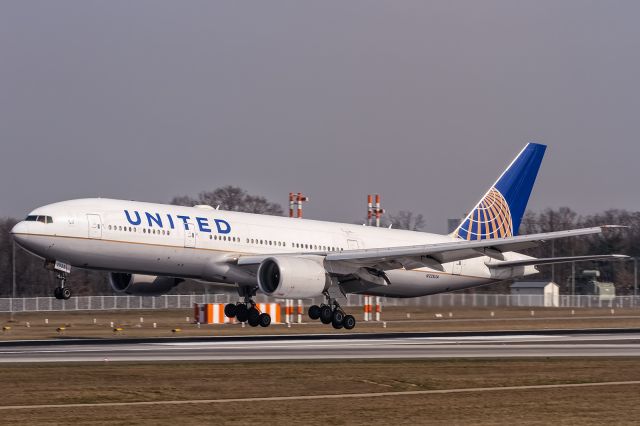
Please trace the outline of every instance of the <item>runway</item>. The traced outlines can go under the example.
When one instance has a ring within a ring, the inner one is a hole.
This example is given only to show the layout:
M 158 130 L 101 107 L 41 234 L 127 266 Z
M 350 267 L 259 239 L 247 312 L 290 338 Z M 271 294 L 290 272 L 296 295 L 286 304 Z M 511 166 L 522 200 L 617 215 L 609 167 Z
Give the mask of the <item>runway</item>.
M 145 361 L 246 361 L 269 360 L 334 360 L 367 359 L 538 357 L 631 357 L 640 356 L 640 330 L 626 331 L 600 331 L 596 330 L 480 333 L 406 333 L 380 334 L 271 336 L 220 338 L 128 340 L 69 340 L 13 342 L 0 342 L 0 363 L 66 362 Z

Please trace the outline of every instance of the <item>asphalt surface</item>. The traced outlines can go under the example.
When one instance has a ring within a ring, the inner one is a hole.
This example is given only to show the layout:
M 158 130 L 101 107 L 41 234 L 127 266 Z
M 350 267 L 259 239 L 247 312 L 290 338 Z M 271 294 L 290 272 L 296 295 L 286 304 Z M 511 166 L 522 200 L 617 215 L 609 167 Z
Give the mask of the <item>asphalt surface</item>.
M 305 360 L 436 358 L 554 357 L 603 357 L 640 356 L 640 330 L 619 330 L 547 330 L 535 332 L 429 333 L 412 333 L 270 336 L 217 338 L 126 340 L 63 340 L 0 342 L 0 363 L 49 362 L 160 361 L 198 361 Z

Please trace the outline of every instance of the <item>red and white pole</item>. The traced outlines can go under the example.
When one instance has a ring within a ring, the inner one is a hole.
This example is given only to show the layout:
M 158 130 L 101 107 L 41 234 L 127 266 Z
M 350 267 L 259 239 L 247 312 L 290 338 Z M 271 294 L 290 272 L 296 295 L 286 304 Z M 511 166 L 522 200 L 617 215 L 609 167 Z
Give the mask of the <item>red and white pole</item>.
M 290 192 L 289 195 L 289 217 L 292 218 L 294 217 L 294 193 Z
M 375 321 L 378 322 L 381 320 L 381 304 L 380 297 L 376 296 L 375 299 L 375 309 L 376 317 Z
M 297 209 L 298 213 L 297 217 L 300 218 L 302 218 L 302 204 L 303 198 L 302 193 L 298 192 L 297 195 Z
M 370 226 L 372 225 L 372 215 L 373 211 L 372 196 L 371 194 L 368 194 L 367 199 L 367 225 Z
M 372 309 L 371 302 L 372 304 L 372 296 L 364 296 L 364 321 L 370 321 L 372 317 L 371 315 Z
M 380 204 L 380 196 L 379 194 L 375 194 L 375 205 L 376 223 L 376 227 L 379 227 L 380 225 L 380 220 L 382 209 L 381 211 Z
M 304 309 L 303 305 L 303 301 L 302 299 L 298 299 L 297 312 L 297 320 L 298 324 L 302 324 L 303 310 Z

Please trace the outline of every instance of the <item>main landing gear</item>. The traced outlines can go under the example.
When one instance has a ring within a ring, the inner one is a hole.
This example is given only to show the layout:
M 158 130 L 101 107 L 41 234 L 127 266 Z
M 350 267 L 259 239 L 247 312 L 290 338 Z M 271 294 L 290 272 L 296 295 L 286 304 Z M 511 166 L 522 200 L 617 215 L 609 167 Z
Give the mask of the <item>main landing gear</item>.
M 224 313 L 228 318 L 235 318 L 242 323 L 247 322 L 250 326 L 255 327 L 259 326 L 264 327 L 268 327 L 271 323 L 271 318 L 269 314 L 265 313 L 261 313 L 256 304 L 252 299 L 252 295 L 255 294 L 255 289 L 252 293 L 251 290 L 244 290 L 242 295 L 244 296 L 244 302 L 239 302 L 236 304 L 230 303 L 226 305 L 225 304 Z
M 67 274 L 63 272 L 58 272 L 56 275 L 56 279 L 59 281 L 60 285 L 54 289 L 54 297 L 59 300 L 69 300 L 72 294 L 71 291 L 68 287 L 65 287 L 66 280 L 67 278 Z
M 321 319 L 319 320 L 325 324 L 331 324 L 335 329 L 339 329 L 343 328 L 347 330 L 350 330 L 354 328 L 356 324 L 355 318 L 351 315 L 345 314 L 343 310 L 335 299 L 331 298 L 328 294 L 325 294 L 327 300 L 327 304 L 315 305 L 310 306 L 308 313 L 309 317 L 313 320 Z

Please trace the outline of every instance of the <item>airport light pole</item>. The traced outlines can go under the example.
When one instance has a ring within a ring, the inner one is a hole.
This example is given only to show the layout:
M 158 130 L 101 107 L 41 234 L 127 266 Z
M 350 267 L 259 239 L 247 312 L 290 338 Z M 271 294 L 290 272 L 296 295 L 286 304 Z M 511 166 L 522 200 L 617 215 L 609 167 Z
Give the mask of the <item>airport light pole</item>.
M 575 262 L 573 262 L 571 263 L 572 267 L 572 282 L 571 295 L 574 296 L 575 296 Z
M 634 268 L 634 293 L 633 291 L 634 297 L 637 297 L 638 295 L 638 283 L 637 278 L 638 273 L 637 266 L 637 260 L 639 260 L 635 257 L 633 258 Z
M 12 294 L 10 314 L 10 321 L 14 321 L 14 300 L 16 296 L 16 271 L 15 262 L 16 256 L 15 239 L 12 242 Z

